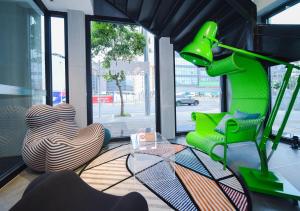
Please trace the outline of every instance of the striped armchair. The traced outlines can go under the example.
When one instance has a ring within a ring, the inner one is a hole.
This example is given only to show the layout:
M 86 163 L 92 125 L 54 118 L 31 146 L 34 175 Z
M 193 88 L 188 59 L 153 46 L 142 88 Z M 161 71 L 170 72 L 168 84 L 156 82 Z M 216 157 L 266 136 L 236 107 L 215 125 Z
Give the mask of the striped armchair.
M 72 105 L 66 104 L 62 104 L 53 107 L 46 105 L 39 105 L 33 106 L 27 111 L 25 119 L 28 129 L 23 143 L 22 156 L 25 163 L 33 170 L 43 172 L 43 171 L 50 172 L 69 169 L 72 170 L 80 166 L 98 154 L 102 146 L 104 139 L 104 127 L 100 124 L 92 124 L 85 128 L 79 129 L 75 122 L 75 111 Z

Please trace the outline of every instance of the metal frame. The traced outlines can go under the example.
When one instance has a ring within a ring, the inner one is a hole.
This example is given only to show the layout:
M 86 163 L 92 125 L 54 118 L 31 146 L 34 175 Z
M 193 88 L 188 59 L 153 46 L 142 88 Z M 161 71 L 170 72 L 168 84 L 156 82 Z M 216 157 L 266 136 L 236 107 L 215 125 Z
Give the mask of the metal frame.
M 87 121 L 88 125 L 93 123 L 93 119 L 92 96 L 92 74 L 91 70 L 92 66 L 91 65 L 91 40 L 90 38 L 91 34 L 91 30 L 90 25 L 91 21 L 110 22 L 120 24 L 131 24 L 136 25 L 135 22 L 128 19 L 104 16 L 86 15 L 85 18 L 86 41 L 86 78 L 87 100 Z M 155 60 L 155 97 L 156 103 L 155 101 L 156 119 L 156 131 L 159 132 L 161 131 L 160 110 L 160 96 L 159 73 L 159 44 L 158 39 L 155 35 L 155 54 L 154 52 Z M 129 136 L 123 137 L 113 137 L 112 139 L 113 141 L 118 140 L 118 141 L 122 140 L 128 140 Z
M 48 10 L 48 14 L 50 21 L 50 28 L 49 26 L 50 33 L 50 46 L 51 44 L 51 17 L 56 17 L 65 19 L 64 20 L 64 32 L 65 54 L 65 80 L 66 98 L 66 103 L 69 103 L 69 67 L 68 48 L 68 21 L 67 12 L 49 11 Z M 52 64 L 51 65 L 51 93 L 52 91 Z M 50 57 L 52 53 L 52 48 L 49 50 L 51 50 Z M 51 100 L 52 102 L 52 97 Z M 52 58 L 51 61 L 52 62 Z M 52 93 L 51 94 L 52 96 Z
M 155 98 L 156 102 L 155 103 L 156 121 L 156 131 L 160 133 L 161 133 L 161 110 L 160 103 L 161 105 L 160 98 L 160 63 L 159 44 L 159 38 L 156 36 L 155 35 L 154 42 L 154 48 L 155 54 L 154 52 L 155 72 Z
M 46 104 L 48 105 L 52 105 L 52 60 L 51 51 L 52 53 L 51 44 L 51 18 L 49 15 L 49 11 L 48 11 L 44 14 L 44 18 L 45 24 L 44 23 L 45 30 L 44 28 L 45 36 L 45 70 L 46 88 Z

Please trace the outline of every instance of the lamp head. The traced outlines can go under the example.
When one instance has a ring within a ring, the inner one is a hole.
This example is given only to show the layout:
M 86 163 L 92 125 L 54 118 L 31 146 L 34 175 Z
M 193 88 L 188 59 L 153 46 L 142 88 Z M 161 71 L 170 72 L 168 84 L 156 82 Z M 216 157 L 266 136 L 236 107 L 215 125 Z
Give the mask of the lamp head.
M 211 40 L 215 39 L 215 38 L 217 31 L 217 25 L 216 23 L 212 21 L 208 21 L 202 26 L 194 38 L 192 42 L 185 46 L 180 53 L 180 56 L 184 58 L 186 60 L 195 64 L 199 66 L 209 66 L 213 60 L 213 56 L 212 49 L 213 41 Z

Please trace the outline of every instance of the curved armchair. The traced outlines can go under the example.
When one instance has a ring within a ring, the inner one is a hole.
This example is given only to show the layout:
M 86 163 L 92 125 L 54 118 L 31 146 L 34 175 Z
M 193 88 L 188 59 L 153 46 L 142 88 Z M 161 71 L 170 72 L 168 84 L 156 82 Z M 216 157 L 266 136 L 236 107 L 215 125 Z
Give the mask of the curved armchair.
M 69 169 L 72 170 L 80 166 L 98 154 L 102 146 L 104 138 L 104 127 L 100 124 L 92 124 L 85 128 L 79 129 L 75 122 L 75 110 L 70 104 L 63 104 L 53 107 L 45 105 L 39 105 L 31 107 L 28 111 L 25 118 L 28 128 L 23 145 L 22 156 L 25 163 L 31 168 L 36 171 L 45 171 L 49 172 Z
M 206 113 L 192 112 L 192 119 L 196 124 L 196 130 L 187 134 L 186 139 L 188 144 L 193 146 L 209 154 L 213 160 L 222 161 L 225 169 L 227 161 L 227 145 L 230 144 L 239 142 L 252 141 L 256 142 L 258 132 L 266 114 L 269 103 L 269 87 L 266 72 L 260 63 L 254 59 L 235 53 L 224 59 L 212 63 L 212 64 L 207 70 L 208 74 L 213 77 L 215 76 L 226 75 L 230 84 L 231 92 L 231 96 L 229 112 L 215 113 Z M 226 121 L 224 134 L 215 131 L 215 129 L 219 123 L 226 114 L 233 114 L 238 110 L 250 113 L 259 113 L 260 117 L 256 119 L 241 120 L 232 118 Z M 223 157 L 214 153 L 215 147 L 221 144 L 224 148 L 224 153 Z

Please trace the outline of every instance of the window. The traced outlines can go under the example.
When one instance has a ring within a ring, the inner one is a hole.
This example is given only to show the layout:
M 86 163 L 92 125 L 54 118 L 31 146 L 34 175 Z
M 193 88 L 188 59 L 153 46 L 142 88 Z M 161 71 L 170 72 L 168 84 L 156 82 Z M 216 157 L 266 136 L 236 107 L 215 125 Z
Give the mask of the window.
M 221 91 L 220 84 L 220 77 L 212 77 L 208 76 L 204 68 L 197 67 L 183 59 L 180 56 L 176 51 L 175 54 L 175 78 L 176 100 L 176 132 L 183 132 L 190 131 L 195 129 L 195 123 L 191 119 L 191 113 L 195 111 L 211 113 L 216 112 L 220 112 L 221 108 L 220 103 L 221 99 L 220 95 Z
M 282 11 L 268 18 L 268 23 L 273 24 L 300 24 L 300 3 L 298 3 L 288 7 Z M 275 135 L 281 125 L 284 115 L 285 114 L 298 78 L 300 74 L 300 70 L 294 69 L 289 83 L 277 116 L 274 123 L 273 128 L 273 132 Z M 291 113 L 289 119 L 285 128 L 283 136 L 289 138 L 293 136 L 297 136 L 300 137 L 300 123 L 299 119 L 300 113 L 300 97 L 298 94 L 295 104 Z M 271 87 L 272 107 L 274 104 L 286 70 L 285 66 L 280 65 L 270 67 L 271 81 Z M 300 65 L 300 61 L 294 62 L 294 64 Z
M 66 74 L 67 69 L 66 64 L 66 53 L 65 45 L 66 47 L 65 38 L 65 18 L 63 17 L 51 17 L 51 46 L 52 76 L 52 104 L 55 105 L 62 103 L 67 103 Z
M 275 135 L 281 125 L 283 118 L 285 114 L 293 92 L 295 88 L 298 78 L 300 74 L 300 70 L 294 69 L 286 91 L 278 113 L 273 126 L 274 133 Z M 298 95 L 292 111 L 291 113 L 283 134 L 284 137 L 291 137 L 296 136 L 300 137 L 300 122 L 299 118 L 300 114 L 300 96 Z M 283 80 L 284 75 L 286 71 L 286 67 L 282 65 L 278 65 L 270 68 L 271 75 L 271 79 L 272 107 L 273 107 L 281 85 Z M 300 65 L 300 62 L 295 62 L 294 64 Z
M 45 81 L 45 59 L 44 36 L 44 14 L 32 0 L 23 0 L 21 1 L 0 1 L 0 24 L 1 28 L 0 33 L 0 167 L 0 180 L 23 164 L 21 154 L 22 144 L 27 128 L 24 120 L 27 109 L 34 104 L 42 104 L 46 102 Z
M 299 14 L 300 8 L 300 3 L 298 3 L 292 6 L 286 6 L 286 9 L 272 16 L 268 19 L 268 23 L 273 24 L 300 24 L 300 12 Z
M 116 23 L 91 21 L 91 52 L 92 58 L 91 65 L 92 106 L 93 122 L 99 122 L 109 129 L 113 137 L 125 137 L 137 132 L 141 128 L 156 128 L 155 121 L 155 76 L 154 53 L 154 36 L 139 26 Z M 134 45 L 129 42 L 124 42 L 125 36 L 135 41 Z M 121 54 L 115 54 L 116 50 Z

